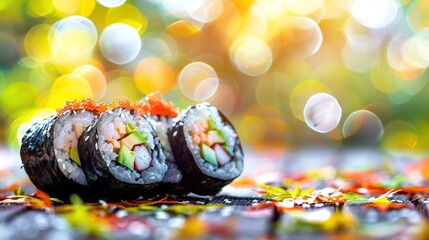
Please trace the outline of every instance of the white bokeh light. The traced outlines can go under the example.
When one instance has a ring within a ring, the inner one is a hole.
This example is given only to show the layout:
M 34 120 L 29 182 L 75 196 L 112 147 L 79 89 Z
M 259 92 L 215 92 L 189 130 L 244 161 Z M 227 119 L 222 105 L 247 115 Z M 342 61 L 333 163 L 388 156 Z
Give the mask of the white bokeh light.
M 106 7 L 111 8 L 120 6 L 126 2 L 126 0 L 97 0 L 98 3 Z
M 255 36 L 250 35 L 238 39 L 234 42 L 230 50 L 230 58 L 237 68 L 239 70 L 245 74 L 249 76 L 255 77 L 263 74 L 267 72 L 271 66 L 273 59 L 272 52 L 269 46 L 261 39 Z
M 105 28 L 102 33 L 100 37 L 99 43 L 100 49 L 104 57 L 110 61 L 116 64 L 125 64 L 131 62 L 138 54 L 141 48 L 141 40 L 137 30 L 126 24 L 120 23 L 116 23 Z
M 98 36 L 96 28 L 92 21 L 87 18 L 80 16 L 70 16 L 59 21 L 54 24 L 51 30 L 50 35 L 51 42 L 50 42 L 52 49 L 60 49 L 64 52 L 71 55 L 81 55 L 88 52 L 92 50 L 96 44 Z
M 202 101 L 206 100 L 214 95 L 218 88 L 219 84 L 219 80 L 215 70 L 209 65 L 205 63 L 201 62 L 194 62 L 185 66 L 181 72 L 178 78 L 178 84 L 181 91 L 185 96 L 195 101 Z
M 339 124 L 342 114 L 342 110 L 337 100 L 332 96 L 326 93 L 319 93 L 310 97 L 306 104 L 304 108 L 304 119 L 307 125 L 316 132 L 325 133 L 329 132 L 335 128 Z
M 370 28 L 381 28 L 386 26 L 393 22 L 397 15 L 399 10 L 398 4 L 396 0 L 354 0 L 351 5 L 350 10 L 351 14 L 355 20 L 361 24 Z

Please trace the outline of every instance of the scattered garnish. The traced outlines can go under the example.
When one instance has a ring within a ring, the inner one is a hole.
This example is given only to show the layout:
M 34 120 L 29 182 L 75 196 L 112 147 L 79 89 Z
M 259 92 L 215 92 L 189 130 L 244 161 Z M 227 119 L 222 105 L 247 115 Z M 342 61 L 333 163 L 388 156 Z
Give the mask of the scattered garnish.
M 60 208 L 55 211 L 60 214 L 61 214 L 76 231 L 83 235 L 100 238 L 107 238 L 108 234 L 108 229 L 106 221 L 95 212 L 89 211 L 91 210 L 77 195 L 73 195 L 69 198 L 72 205 L 68 205 L 67 211 L 64 211 L 64 209 Z
M 197 239 L 201 238 L 206 235 L 207 230 L 207 226 L 205 222 L 199 218 L 197 217 L 189 217 L 191 218 L 187 218 L 185 222 L 180 229 L 178 233 L 178 238 L 181 239 Z
M 307 189 L 302 191 L 300 187 L 296 187 L 295 189 L 289 189 L 287 190 L 280 187 L 276 187 L 268 185 L 263 184 L 259 184 L 259 188 L 260 186 L 265 192 L 263 193 L 265 198 L 281 201 L 286 199 L 295 198 L 302 196 L 308 196 L 313 192 L 312 188 Z
M 15 195 L 26 195 L 25 191 L 23 190 L 21 186 L 19 186 L 14 192 Z
M 195 215 L 205 210 L 210 209 L 214 209 L 223 207 L 223 205 L 221 204 L 212 204 L 204 205 L 186 204 L 184 205 L 173 205 L 169 206 L 165 209 L 167 212 L 171 212 L 175 214 L 180 214 Z
M 348 201 L 351 202 L 360 202 L 362 201 L 365 202 L 370 200 L 366 197 L 356 193 L 350 192 L 343 194 L 343 198 Z

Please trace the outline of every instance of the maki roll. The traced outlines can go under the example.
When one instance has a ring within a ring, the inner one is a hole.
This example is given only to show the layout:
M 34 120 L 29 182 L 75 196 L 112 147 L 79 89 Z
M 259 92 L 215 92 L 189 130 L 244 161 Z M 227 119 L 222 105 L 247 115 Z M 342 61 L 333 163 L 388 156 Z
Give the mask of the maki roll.
M 82 166 L 88 181 L 92 185 L 103 191 L 108 199 L 125 199 L 136 198 L 142 196 L 150 196 L 154 190 L 163 179 L 167 168 L 165 161 L 165 156 L 162 150 L 157 134 L 147 119 L 139 113 L 135 106 L 131 101 L 122 99 L 113 103 L 110 110 L 103 113 L 93 125 L 89 126 L 82 136 L 78 146 L 81 157 Z
M 179 186 L 187 191 L 202 195 L 213 195 L 219 192 L 223 187 L 231 182 L 241 174 L 243 170 L 243 153 L 238 135 L 232 125 L 226 118 L 217 108 L 206 103 L 202 103 L 187 109 L 180 115 L 174 119 L 168 132 L 168 136 L 176 162 L 183 176 Z
M 158 188 L 158 194 L 162 194 L 160 195 L 171 193 L 182 179 L 182 175 L 177 165 L 168 139 L 167 132 L 173 118 L 178 115 L 178 110 L 172 102 L 168 102 L 163 99 L 161 92 L 155 92 L 148 95 L 145 99 L 145 101 L 140 103 L 141 104 L 140 109 L 145 113 L 147 118 L 150 122 L 154 128 L 158 136 L 164 153 L 166 157 L 167 171 L 162 182 Z
M 89 99 L 68 101 L 63 108 L 57 110 L 57 114 L 51 116 L 42 121 L 32 125 L 23 137 L 20 154 L 24 168 L 30 179 L 36 187 L 52 196 L 68 200 L 70 194 L 74 193 L 79 194 L 82 198 L 87 198 L 87 194 L 91 192 L 89 185 L 81 167 L 80 157 L 77 148 L 79 139 L 86 128 L 88 126 L 95 122 L 100 113 L 106 110 L 106 106 L 102 104 L 97 104 L 93 101 Z
M 147 117 L 156 131 L 160 140 L 164 153 L 166 157 L 167 171 L 164 176 L 163 183 L 160 187 L 160 193 L 167 193 L 175 188 L 182 178 L 182 174 L 179 169 L 176 162 L 168 139 L 167 132 L 169 126 L 173 118 L 169 116 L 155 115 L 151 115 Z

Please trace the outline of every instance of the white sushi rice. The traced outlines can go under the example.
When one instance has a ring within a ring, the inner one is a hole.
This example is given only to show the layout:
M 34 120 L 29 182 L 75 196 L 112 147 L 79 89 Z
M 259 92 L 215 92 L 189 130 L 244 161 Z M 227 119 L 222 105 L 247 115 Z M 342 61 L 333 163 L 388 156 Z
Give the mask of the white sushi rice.
M 243 162 L 237 160 L 243 158 L 241 151 L 237 149 L 233 154 L 233 158 L 227 163 L 219 167 L 207 162 L 201 157 L 199 145 L 194 144 L 192 137 L 190 134 L 192 128 L 195 124 L 212 118 L 215 128 L 222 132 L 226 139 L 226 144 L 229 149 L 234 149 L 237 136 L 234 130 L 230 125 L 223 122 L 221 117 L 218 112 L 217 108 L 213 106 L 208 107 L 204 104 L 199 104 L 194 108 L 190 108 L 184 121 L 184 126 L 185 139 L 188 147 L 192 153 L 199 167 L 205 174 L 222 179 L 229 179 L 237 177 L 243 170 Z
M 145 184 L 159 182 L 162 180 L 167 169 L 167 165 L 165 163 L 165 156 L 163 152 L 154 150 L 158 144 L 159 146 L 159 141 L 158 137 L 153 135 L 153 129 L 149 122 L 137 112 L 133 114 L 127 109 L 118 108 L 102 115 L 97 123 L 98 141 L 99 150 L 101 153 L 110 171 L 118 180 L 129 183 L 138 184 Z M 152 161 L 150 167 L 140 172 L 131 170 L 122 165 L 117 163 L 118 154 L 114 152 L 112 144 L 105 142 L 113 139 L 117 140 L 121 137 L 117 130 L 121 122 L 125 125 L 129 123 L 133 124 L 138 132 L 146 135 L 146 140 L 145 145 L 152 154 Z
M 165 155 L 166 156 L 168 169 L 162 182 L 178 183 L 182 178 L 182 174 L 179 169 L 175 161 L 169 141 L 167 135 L 168 127 L 172 118 L 165 116 L 157 116 L 159 115 L 154 116 L 148 115 L 147 117 L 157 133 L 158 136 Z
M 83 110 L 78 110 L 76 111 L 68 111 L 58 117 L 58 118 L 54 125 L 54 137 L 53 141 L 55 156 L 57 160 L 60 169 L 64 175 L 78 183 L 84 185 L 88 185 L 86 178 L 81 167 L 77 165 L 74 161 L 70 159 L 70 148 L 77 148 L 79 134 L 75 132 L 73 126 L 76 124 L 80 124 L 83 130 L 95 121 L 96 117 L 92 112 Z

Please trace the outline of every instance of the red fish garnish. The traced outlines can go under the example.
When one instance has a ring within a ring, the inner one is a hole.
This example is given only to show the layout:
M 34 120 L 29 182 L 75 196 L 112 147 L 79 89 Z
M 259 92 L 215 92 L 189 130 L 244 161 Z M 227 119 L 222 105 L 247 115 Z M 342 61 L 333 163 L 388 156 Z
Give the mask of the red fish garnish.
M 158 91 L 148 94 L 144 102 L 137 103 L 138 105 L 138 109 L 141 115 L 151 114 L 152 115 L 159 115 L 175 117 L 178 115 L 178 111 L 176 107 L 173 102 L 168 102 L 162 98 L 162 93 Z
M 70 111 L 75 110 L 82 110 L 93 111 L 104 112 L 108 109 L 105 103 L 96 103 L 93 99 L 89 98 L 83 98 L 85 99 L 76 100 L 72 100 L 66 101 L 66 102 L 63 107 L 59 108 L 56 110 L 58 115 L 70 110 Z
M 137 105 L 134 101 L 129 98 L 125 97 L 118 97 L 120 98 L 115 98 L 108 106 L 109 109 L 124 108 L 124 109 L 137 110 Z

